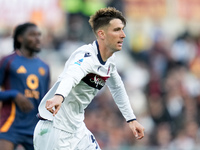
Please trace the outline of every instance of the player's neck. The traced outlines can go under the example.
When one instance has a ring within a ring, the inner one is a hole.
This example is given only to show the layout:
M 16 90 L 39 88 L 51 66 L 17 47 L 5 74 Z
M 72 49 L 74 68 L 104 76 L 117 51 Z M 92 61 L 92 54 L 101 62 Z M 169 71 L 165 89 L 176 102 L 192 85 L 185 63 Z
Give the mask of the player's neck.
M 32 58 L 36 55 L 33 54 L 35 53 L 31 51 L 26 49 L 20 48 L 22 49 L 17 50 L 20 51 L 17 53 L 27 58 Z
M 113 52 L 107 48 L 103 43 L 102 45 L 100 41 L 98 41 L 99 45 L 99 49 L 101 57 L 104 62 L 107 61 L 108 58 L 112 56 L 114 52 Z

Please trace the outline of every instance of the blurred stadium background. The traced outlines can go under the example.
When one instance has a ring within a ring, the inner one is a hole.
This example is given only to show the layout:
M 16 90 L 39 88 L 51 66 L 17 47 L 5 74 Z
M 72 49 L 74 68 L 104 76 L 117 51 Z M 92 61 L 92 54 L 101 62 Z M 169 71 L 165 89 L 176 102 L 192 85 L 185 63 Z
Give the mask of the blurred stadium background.
M 103 150 L 195 150 L 200 149 L 200 62 L 200 0 L 8 0 L 0 0 L 0 58 L 12 52 L 12 33 L 15 26 L 26 21 L 30 21 L 35 23 L 41 28 L 43 36 L 43 48 L 40 57 L 50 65 L 51 71 L 51 82 L 54 83 L 61 72 L 67 59 L 74 50 L 81 45 L 87 43 L 92 42 L 95 38 L 88 23 L 89 16 L 98 9 L 103 7 L 112 6 L 122 11 L 126 17 L 128 22 L 125 31 L 127 36 L 124 43 L 122 51 L 117 53 L 117 64 L 118 70 L 125 84 L 130 100 L 132 106 L 139 122 L 145 127 L 145 138 L 140 141 L 135 140 L 132 133 L 115 104 L 107 88 L 103 89 L 89 106 L 86 111 L 85 121 L 88 127 L 94 134 L 100 145 Z M 23 149 L 19 145 L 18 150 Z

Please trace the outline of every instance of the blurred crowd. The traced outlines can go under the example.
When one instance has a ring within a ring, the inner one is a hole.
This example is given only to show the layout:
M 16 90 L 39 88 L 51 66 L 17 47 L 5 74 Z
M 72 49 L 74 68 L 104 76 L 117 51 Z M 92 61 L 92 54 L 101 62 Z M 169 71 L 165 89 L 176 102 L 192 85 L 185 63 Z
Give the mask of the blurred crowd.
M 134 38 L 130 39 L 129 32 L 131 29 L 129 25 L 125 30 L 127 37 L 124 43 L 122 51 L 117 53 L 116 61 L 118 69 L 127 90 L 130 100 L 130 102 L 138 121 L 145 127 L 145 138 L 138 142 L 134 137 L 126 122 L 119 111 L 109 91 L 106 87 L 99 93 L 86 110 L 85 121 L 88 128 L 95 136 L 100 146 L 104 150 L 129 150 L 133 149 L 142 150 L 193 150 L 200 149 L 200 57 L 200 32 L 194 34 L 186 29 L 174 35 L 173 38 L 168 36 L 160 26 L 155 26 L 152 31 L 151 35 L 147 35 L 142 32 Z M 92 42 L 95 38 L 88 24 L 89 14 L 78 11 L 76 12 L 66 12 L 66 31 L 62 34 L 54 34 L 51 29 L 45 28 L 45 33 L 43 36 L 43 49 L 39 56 L 50 65 L 51 71 L 52 84 L 54 83 L 64 67 L 64 64 L 74 50 L 84 44 Z M 10 36 L 10 29 L 0 34 L 0 57 L 12 52 L 12 40 Z M 113 6 L 124 12 L 124 1 L 120 0 L 114 1 L 110 0 L 101 4 L 108 6 Z

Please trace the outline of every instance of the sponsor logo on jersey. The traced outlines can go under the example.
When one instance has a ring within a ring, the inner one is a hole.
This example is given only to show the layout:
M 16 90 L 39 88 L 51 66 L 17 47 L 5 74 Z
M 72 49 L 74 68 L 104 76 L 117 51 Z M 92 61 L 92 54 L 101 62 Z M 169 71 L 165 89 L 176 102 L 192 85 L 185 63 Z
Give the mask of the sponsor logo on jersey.
M 39 100 L 40 92 L 35 90 L 26 89 L 25 88 L 24 93 L 27 98 L 33 98 Z
M 81 64 L 83 61 L 83 59 L 81 59 L 79 60 L 73 64 L 81 65 Z
M 90 57 L 92 55 L 89 53 L 85 53 L 84 57 Z
M 98 84 L 99 85 L 103 87 L 105 84 L 105 80 L 101 77 L 97 75 L 96 75 L 92 78 L 90 78 L 90 82 L 95 84 L 97 88 Z
M 27 71 L 23 65 L 21 65 L 17 70 L 18 75 L 19 74 L 23 74 L 27 73 Z
M 105 85 L 106 81 L 109 77 L 104 77 L 94 74 L 90 73 L 92 74 L 89 74 L 81 80 L 83 81 L 87 84 L 92 87 L 100 90 L 100 89 Z

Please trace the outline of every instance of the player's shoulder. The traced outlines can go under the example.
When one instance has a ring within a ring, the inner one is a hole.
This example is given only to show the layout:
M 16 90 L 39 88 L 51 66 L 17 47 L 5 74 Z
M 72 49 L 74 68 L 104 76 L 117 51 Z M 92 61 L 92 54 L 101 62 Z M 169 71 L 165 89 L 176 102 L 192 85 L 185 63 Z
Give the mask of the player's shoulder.
M 2 57 L 0 61 L 0 64 L 5 63 L 7 63 L 13 60 L 13 59 L 18 55 L 14 52 L 10 54 Z
M 16 56 L 17 56 L 16 52 L 12 52 L 11 54 L 4 56 L 3 56 L 1 60 L 2 60 L 5 59 L 3 60 L 11 59 Z
M 91 57 L 95 56 L 95 52 L 93 44 L 86 44 L 80 47 L 71 54 L 74 55 L 79 55 L 83 57 L 91 58 Z

